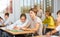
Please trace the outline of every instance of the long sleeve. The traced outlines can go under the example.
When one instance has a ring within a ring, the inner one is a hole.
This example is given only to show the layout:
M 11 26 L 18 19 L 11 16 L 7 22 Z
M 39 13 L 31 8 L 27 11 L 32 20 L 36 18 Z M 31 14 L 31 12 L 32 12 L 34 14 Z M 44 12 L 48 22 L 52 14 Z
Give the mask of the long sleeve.
M 43 22 L 43 24 L 47 24 L 49 21 L 46 17 Z

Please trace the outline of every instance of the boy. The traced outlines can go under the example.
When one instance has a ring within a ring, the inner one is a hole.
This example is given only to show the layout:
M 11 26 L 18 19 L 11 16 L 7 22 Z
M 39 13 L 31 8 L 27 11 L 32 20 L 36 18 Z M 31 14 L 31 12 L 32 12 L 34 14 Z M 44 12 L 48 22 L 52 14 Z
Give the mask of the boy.
M 42 29 L 43 25 L 42 27 L 42 22 L 40 18 L 36 16 L 36 12 L 32 9 L 30 9 L 30 17 L 31 19 L 28 24 L 25 28 L 21 28 L 24 30 L 32 30 L 36 32 L 37 34 L 34 35 L 42 35 Z

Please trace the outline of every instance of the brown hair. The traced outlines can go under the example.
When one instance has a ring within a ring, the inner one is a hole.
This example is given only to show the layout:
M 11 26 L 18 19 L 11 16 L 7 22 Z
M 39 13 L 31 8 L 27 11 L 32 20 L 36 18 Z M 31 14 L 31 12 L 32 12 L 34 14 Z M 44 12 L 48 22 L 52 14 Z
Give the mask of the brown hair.
M 37 5 L 34 5 L 34 8 L 37 9 Z
M 20 19 L 23 15 L 24 16 L 26 20 L 26 15 L 22 13 L 20 16 Z
M 57 15 L 60 13 L 60 10 L 58 10 Z
M 9 18 L 9 13 L 5 13 L 5 17 L 7 15 Z
M 37 13 L 37 11 L 33 8 L 32 8 L 28 11 L 33 11 L 36 15 Z
M 51 12 L 49 11 L 44 11 L 50 16 L 51 16 Z
M 0 19 L 4 20 L 3 19 L 1 16 Z

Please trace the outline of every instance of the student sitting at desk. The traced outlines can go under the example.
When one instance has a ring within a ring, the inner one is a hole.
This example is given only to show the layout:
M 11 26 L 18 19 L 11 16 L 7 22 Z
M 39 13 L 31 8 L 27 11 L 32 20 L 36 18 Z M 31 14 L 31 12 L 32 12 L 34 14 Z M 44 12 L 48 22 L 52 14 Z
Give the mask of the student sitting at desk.
M 46 29 L 45 33 L 49 32 L 50 31 L 54 30 L 55 26 L 54 18 L 52 17 L 50 12 L 48 11 L 47 10 L 45 16 L 47 17 L 44 19 L 43 24 L 46 25 Z
M 10 19 L 9 17 L 9 13 L 5 13 L 4 18 L 4 25 L 6 25 L 7 26 L 12 24 L 13 23 Z
M 13 24 L 7 27 L 7 29 L 9 29 L 12 30 L 10 29 L 15 30 L 19 30 L 27 25 L 28 21 L 26 18 L 26 15 L 25 14 L 21 14 L 20 17 L 20 19 Z M 8 34 L 4 36 L 7 37 L 5 36 L 12 37 L 8 35 Z M 4 32 L 4 34 L 5 34 L 5 33 Z
M 59 31 L 60 31 L 60 9 L 57 13 L 58 17 L 57 18 L 57 27 L 52 31 L 51 31 L 46 34 L 48 36 L 46 37 L 50 37 L 50 35 L 51 35 Z
M 36 35 L 42 35 L 42 31 L 41 33 L 42 29 L 42 22 L 40 18 L 36 16 L 36 12 L 32 9 L 30 9 L 30 17 L 31 19 L 25 28 L 21 28 L 24 30 L 32 30 L 36 32 Z
M 3 25 L 7 27 L 7 26 L 12 24 L 12 23 L 9 17 L 9 13 L 5 13 L 4 15 L 4 19 L 3 19 L 4 21 Z M 0 29 L 0 34 L 1 32 L 0 36 L 2 36 L 2 31 Z

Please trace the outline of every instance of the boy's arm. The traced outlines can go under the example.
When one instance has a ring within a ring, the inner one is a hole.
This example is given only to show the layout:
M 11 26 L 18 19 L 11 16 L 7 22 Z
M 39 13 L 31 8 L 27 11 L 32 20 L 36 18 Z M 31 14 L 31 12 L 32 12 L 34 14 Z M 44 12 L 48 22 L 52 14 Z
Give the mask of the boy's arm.
M 36 24 L 35 28 L 30 29 L 32 28 L 23 28 L 23 30 L 30 30 L 37 31 L 39 28 L 39 23 L 36 23 Z

